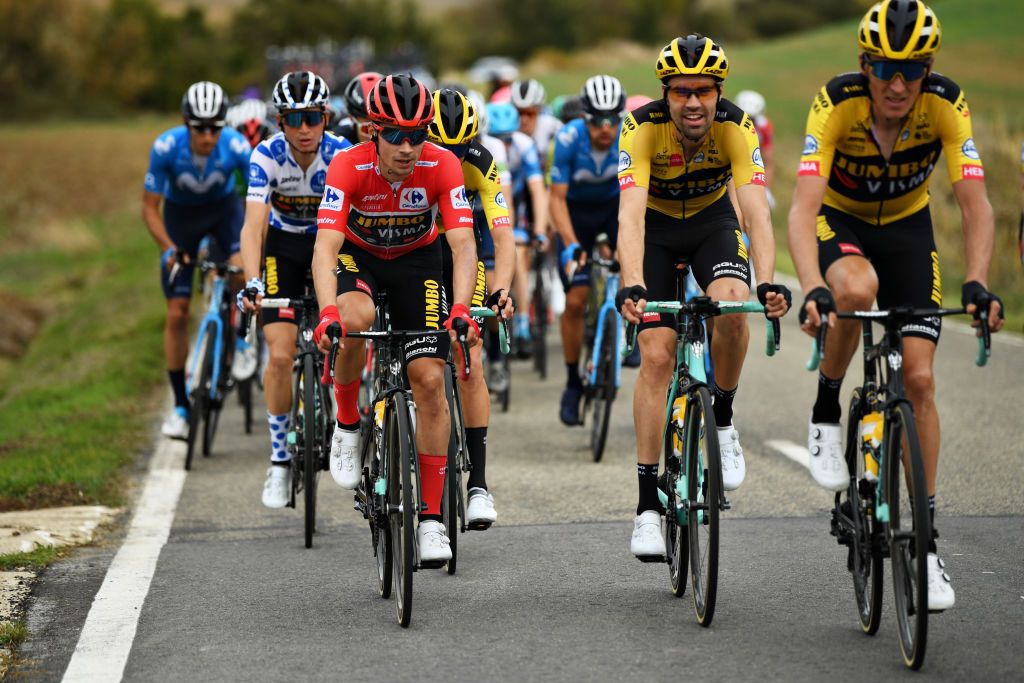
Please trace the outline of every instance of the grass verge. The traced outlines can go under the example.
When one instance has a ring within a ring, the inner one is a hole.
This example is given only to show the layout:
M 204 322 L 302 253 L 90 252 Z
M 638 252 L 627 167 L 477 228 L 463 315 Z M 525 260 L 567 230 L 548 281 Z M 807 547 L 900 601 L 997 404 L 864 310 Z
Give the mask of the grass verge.
M 67 552 L 70 546 L 54 547 L 37 545 L 34 550 L 27 552 L 0 554 L 0 571 L 35 570 L 44 568 L 55 561 L 61 559 Z
M 0 648 L 12 650 L 16 648 L 27 638 L 28 632 L 26 624 L 23 620 L 8 622 L 0 622 Z

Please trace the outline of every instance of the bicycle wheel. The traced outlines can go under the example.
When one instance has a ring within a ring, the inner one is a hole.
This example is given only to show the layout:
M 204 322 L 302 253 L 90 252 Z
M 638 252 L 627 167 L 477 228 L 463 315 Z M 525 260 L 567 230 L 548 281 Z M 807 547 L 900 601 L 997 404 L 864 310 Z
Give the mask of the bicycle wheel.
M 302 417 L 301 434 L 297 435 L 302 451 L 305 548 L 311 548 L 316 524 L 316 508 L 317 486 L 320 471 L 319 454 L 319 431 L 316 418 L 316 397 L 315 392 L 318 382 L 314 360 L 311 354 L 303 356 L 302 395 Z
M 533 359 L 534 369 L 538 372 L 541 379 L 546 379 L 547 373 L 547 358 L 546 335 L 548 316 L 548 306 L 543 277 L 543 258 L 535 256 L 535 281 L 532 300 L 533 316 L 531 334 L 533 341 Z
M 500 392 L 500 400 L 502 412 L 508 412 L 510 405 L 510 399 L 512 375 L 511 372 L 508 355 L 503 355 L 498 360 L 503 366 L 506 378 L 506 383 L 502 392 Z
M 412 611 L 413 579 L 415 560 L 414 547 L 416 531 L 414 523 L 417 504 L 413 490 L 412 459 L 415 455 L 406 396 L 400 392 L 393 395 L 390 401 L 384 436 L 386 446 L 387 474 L 387 506 L 393 549 L 393 574 L 399 624 L 404 627 L 410 623 Z
M 874 508 L 875 483 L 864 478 L 863 455 L 863 442 L 860 430 L 860 424 L 865 412 L 861 387 L 856 387 L 853 392 L 848 413 L 848 424 L 845 454 L 848 470 L 854 479 L 846 491 L 846 501 L 841 501 L 842 494 L 838 494 L 839 512 L 848 522 L 848 568 L 852 576 L 859 621 L 864 633 L 874 635 L 878 630 L 881 618 L 883 565 L 881 553 L 874 542 L 873 514 L 869 516 L 868 511 Z
M 211 382 L 214 344 L 214 329 L 213 325 L 207 325 L 204 335 L 204 341 L 202 347 L 196 350 L 200 355 L 198 361 L 194 365 L 198 372 L 192 379 L 189 401 L 189 431 L 187 439 L 187 448 L 185 469 L 190 471 L 192 463 L 198 434 L 201 427 L 209 400 L 209 386 Z
M 684 595 L 687 582 L 688 544 L 688 528 L 685 523 L 681 524 L 677 512 L 680 506 L 680 502 L 676 492 L 676 485 L 680 478 L 680 462 L 673 450 L 673 435 L 682 443 L 678 430 L 670 424 L 666 434 L 664 456 L 665 485 L 667 498 L 665 532 L 667 557 L 670 573 L 670 582 L 673 595 L 680 598 Z
M 927 634 L 927 549 L 931 534 L 925 479 L 918 437 L 910 404 L 902 401 L 886 412 L 884 452 L 886 500 L 888 507 L 887 537 L 892 565 L 893 583 L 900 647 L 905 664 L 912 669 L 918 669 L 924 662 Z
M 373 459 L 363 470 L 362 484 L 366 493 L 368 508 L 368 517 L 378 575 L 378 589 L 380 597 L 386 599 L 391 596 L 393 577 L 393 552 L 391 532 L 387 510 L 387 493 L 381 495 L 376 492 L 375 485 L 379 479 L 384 478 L 385 484 L 388 471 L 386 450 L 378 451 L 371 429 L 363 429 L 362 455 L 361 460 L 364 464 L 368 461 L 367 455 L 373 443 Z
M 205 398 L 203 414 L 204 425 L 203 432 L 202 454 L 205 458 L 211 456 L 212 446 L 218 425 L 222 401 L 222 388 L 213 384 L 213 370 L 215 362 L 219 368 L 218 383 L 224 380 L 224 372 L 227 368 L 223 355 L 219 357 L 215 354 L 216 345 L 215 328 L 210 326 L 206 340 L 207 346 L 206 358 L 210 361 L 210 373 L 208 381 L 204 384 Z
M 594 462 L 601 462 L 606 444 L 611 410 L 616 391 L 615 382 L 615 365 L 617 319 L 614 311 L 608 310 L 604 315 L 603 329 L 595 384 L 592 388 L 594 398 L 592 403 L 593 417 L 591 428 L 591 448 Z
M 452 557 L 446 564 L 447 574 L 455 574 L 457 567 L 457 549 L 459 521 L 458 493 L 459 487 L 457 476 L 460 464 L 460 450 L 465 440 L 462 431 L 462 423 L 458 404 L 455 398 L 456 385 L 452 382 L 452 373 L 446 365 L 444 372 L 445 393 L 449 409 L 451 426 L 447 454 L 447 464 L 444 482 L 444 489 L 441 501 L 442 522 L 449 536 Z
M 687 521 L 688 529 L 690 582 L 692 587 L 693 603 L 698 622 L 703 626 L 710 626 L 714 614 L 717 592 L 719 537 L 719 517 L 721 498 L 721 461 L 716 427 L 710 395 L 705 386 L 700 386 L 688 396 L 684 435 L 687 488 Z

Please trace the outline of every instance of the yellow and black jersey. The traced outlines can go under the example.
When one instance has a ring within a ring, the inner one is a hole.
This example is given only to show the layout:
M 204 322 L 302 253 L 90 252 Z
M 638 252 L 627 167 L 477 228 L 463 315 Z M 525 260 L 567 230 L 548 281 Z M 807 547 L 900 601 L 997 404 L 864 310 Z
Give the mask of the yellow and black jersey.
M 797 175 L 816 175 L 829 179 L 823 204 L 873 224 L 885 225 L 906 217 L 924 208 L 929 202 L 928 182 L 942 151 L 946 151 L 948 172 L 953 183 L 965 179 L 984 179 L 984 170 L 971 133 L 970 112 L 962 91 L 951 79 L 933 73 L 924 80 L 921 91 L 903 126 L 888 161 L 883 157 L 872 131 L 871 105 L 867 77 L 859 72 L 835 77 L 817 94 L 808 117 L 805 142 Z
M 670 117 L 667 103 L 663 100 L 657 100 L 635 110 L 625 120 L 620 132 L 618 174 L 620 190 L 633 185 L 648 188 L 647 207 L 671 217 L 688 218 L 711 205 L 727 192 L 727 183 L 732 178 L 738 187 L 750 183 L 765 185 L 764 168 L 753 122 L 741 109 L 726 99 L 720 99 L 714 119 L 702 145 L 690 160 L 686 160 L 676 128 Z
M 490 230 L 499 227 L 511 227 L 511 221 L 508 211 L 508 205 L 501 188 L 498 169 L 491 153 L 476 138 L 471 142 L 461 166 L 464 178 L 467 199 L 471 205 L 479 197 Z M 443 234 L 444 227 L 439 214 L 437 221 L 438 231 Z

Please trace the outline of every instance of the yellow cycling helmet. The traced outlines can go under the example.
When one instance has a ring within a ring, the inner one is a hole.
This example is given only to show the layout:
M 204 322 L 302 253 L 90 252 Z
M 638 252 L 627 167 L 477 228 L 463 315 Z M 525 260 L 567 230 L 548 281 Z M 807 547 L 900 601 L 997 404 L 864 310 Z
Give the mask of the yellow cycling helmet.
M 432 97 L 433 101 L 434 117 L 428 128 L 428 136 L 431 141 L 444 145 L 454 145 L 461 144 L 475 138 L 479 130 L 479 116 L 470 100 L 457 91 L 449 88 L 444 88 L 433 93 Z
M 882 0 L 869 9 L 859 25 L 858 42 L 863 53 L 876 58 L 894 60 L 924 60 L 932 58 L 940 47 L 941 27 L 935 13 L 920 0 Z
M 729 68 L 724 49 L 714 41 L 699 34 L 691 34 L 684 37 L 678 37 L 662 49 L 656 64 L 656 76 L 664 82 L 672 76 L 681 75 L 709 76 L 718 81 L 724 81 L 728 74 Z

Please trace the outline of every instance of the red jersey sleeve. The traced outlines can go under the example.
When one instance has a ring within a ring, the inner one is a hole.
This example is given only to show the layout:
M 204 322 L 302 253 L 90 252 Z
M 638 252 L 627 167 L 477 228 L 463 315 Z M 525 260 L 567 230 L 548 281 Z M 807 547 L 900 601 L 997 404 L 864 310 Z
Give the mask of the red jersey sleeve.
M 327 172 L 324 191 L 318 211 L 317 220 L 318 230 L 327 229 L 345 232 L 345 226 L 350 208 L 352 193 L 354 186 L 354 176 L 351 161 L 346 154 L 339 153 L 332 159 Z
M 457 158 L 449 152 L 438 155 L 438 162 L 437 184 L 438 197 L 437 202 L 444 227 L 446 231 L 461 228 L 473 228 L 473 218 L 472 205 L 467 197 L 461 165 Z

